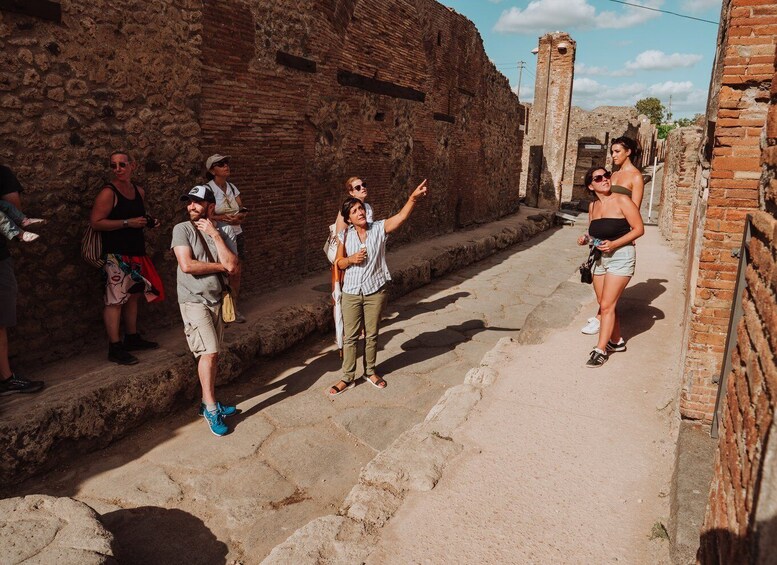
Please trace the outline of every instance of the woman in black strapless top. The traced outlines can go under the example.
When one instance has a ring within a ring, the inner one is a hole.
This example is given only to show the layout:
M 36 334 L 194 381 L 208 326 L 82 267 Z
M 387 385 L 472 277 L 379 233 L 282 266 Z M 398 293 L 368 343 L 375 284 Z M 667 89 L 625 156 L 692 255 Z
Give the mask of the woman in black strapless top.
M 596 198 L 589 207 L 589 234 L 578 238 L 578 245 L 584 245 L 592 240 L 594 244 L 602 252 L 593 269 L 593 284 L 599 305 L 601 317 L 598 342 L 585 365 L 591 367 L 600 367 L 608 359 L 608 351 L 625 351 L 626 347 L 621 335 L 619 322 L 616 310 L 617 302 L 634 272 L 636 254 L 633 241 L 644 234 L 644 227 L 640 213 L 636 205 L 627 195 L 611 192 L 610 173 L 602 167 L 594 167 L 585 174 L 585 185 L 595 194 Z

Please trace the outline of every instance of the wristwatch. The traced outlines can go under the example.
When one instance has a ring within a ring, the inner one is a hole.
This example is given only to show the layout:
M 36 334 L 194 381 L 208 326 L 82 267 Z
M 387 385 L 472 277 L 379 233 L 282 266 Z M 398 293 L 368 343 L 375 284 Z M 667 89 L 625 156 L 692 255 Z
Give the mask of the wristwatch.
M 127 219 L 124 219 L 123 221 L 123 225 L 125 228 L 128 227 L 128 223 L 129 223 Z

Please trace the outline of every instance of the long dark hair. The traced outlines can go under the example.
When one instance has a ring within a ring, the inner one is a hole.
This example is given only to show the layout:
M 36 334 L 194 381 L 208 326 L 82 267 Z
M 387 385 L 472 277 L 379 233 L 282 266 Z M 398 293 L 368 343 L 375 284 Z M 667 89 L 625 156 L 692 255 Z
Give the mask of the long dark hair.
M 352 197 L 348 197 L 343 203 L 341 207 L 341 214 L 346 224 L 350 224 L 351 223 L 349 218 L 351 209 L 357 204 L 365 205 L 360 199 Z
M 641 144 L 637 141 L 631 138 L 625 136 L 621 136 L 616 138 L 611 141 L 611 147 L 616 144 L 618 144 L 622 146 L 626 149 L 630 150 L 630 154 L 629 157 L 632 162 L 638 161 L 642 154 L 642 149 Z

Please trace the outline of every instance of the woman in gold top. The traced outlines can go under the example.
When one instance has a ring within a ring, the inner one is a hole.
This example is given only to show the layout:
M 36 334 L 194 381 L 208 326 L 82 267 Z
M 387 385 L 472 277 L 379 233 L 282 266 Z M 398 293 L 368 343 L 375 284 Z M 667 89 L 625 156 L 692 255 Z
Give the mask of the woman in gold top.
M 626 136 L 622 136 L 611 140 L 611 154 L 614 167 L 617 167 L 617 171 L 613 172 L 611 178 L 611 192 L 626 195 L 631 199 L 639 210 L 642 202 L 644 190 L 644 183 L 641 171 L 631 161 L 637 161 L 641 155 L 642 151 L 640 144 L 636 141 Z M 597 315 L 588 319 L 586 324 L 581 330 L 582 334 L 595 335 L 600 331 L 601 314 L 597 312 Z
M 639 209 L 643 198 L 644 183 L 641 171 L 631 161 L 637 161 L 642 153 L 639 143 L 629 137 L 621 136 L 611 141 L 611 154 L 614 166 L 618 169 L 613 172 L 611 180 L 612 184 L 611 191 L 629 196 Z

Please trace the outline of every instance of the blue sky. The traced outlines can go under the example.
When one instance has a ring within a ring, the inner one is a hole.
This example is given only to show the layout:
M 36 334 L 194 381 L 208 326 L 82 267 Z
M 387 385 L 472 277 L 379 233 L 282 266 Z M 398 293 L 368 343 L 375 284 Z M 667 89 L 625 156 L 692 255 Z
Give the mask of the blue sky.
M 609 0 L 439 0 L 473 21 L 482 35 L 487 54 L 516 90 L 519 81 L 518 61 L 525 61 L 519 96 L 521 101 L 532 102 L 536 62 L 531 50 L 537 46 L 539 36 L 550 31 L 568 32 L 577 43 L 573 104 L 589 109 L 602 105 L 632 106 L 637 100 L 650 96 L 658 97 L 667 107 L 670 101 L 674 118 L 689 117 L 704 111 L 716 45 L 718 25 L 628 6 Z M 717 22 L 720 16 L 721 0 L 629 0 L 629 2 Z

